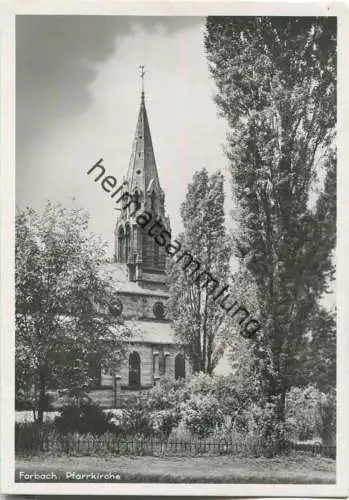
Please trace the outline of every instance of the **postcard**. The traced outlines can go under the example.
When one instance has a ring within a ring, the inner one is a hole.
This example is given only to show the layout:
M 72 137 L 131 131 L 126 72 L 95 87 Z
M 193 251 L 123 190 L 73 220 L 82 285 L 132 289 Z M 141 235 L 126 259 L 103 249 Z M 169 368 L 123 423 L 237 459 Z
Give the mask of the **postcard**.
M 349 180 L 345 161 L 348 142 L 348 10 L 341 3 L 285 4 L 242 2 L 96 2 L 15 3 L 4 5 L 2 95 L 1 371 L 1 488 L 5 494 L 313 496 L 343 496 L 347 493 L 348 429 L 346 355 L 348 351 L 348 256 L 347 220 Z

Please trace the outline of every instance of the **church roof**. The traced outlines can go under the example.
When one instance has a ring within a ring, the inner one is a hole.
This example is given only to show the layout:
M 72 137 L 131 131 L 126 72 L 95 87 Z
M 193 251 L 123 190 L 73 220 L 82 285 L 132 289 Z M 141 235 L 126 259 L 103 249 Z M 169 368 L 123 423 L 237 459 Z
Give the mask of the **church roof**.
M 137 282 L 129 281 L 128 276 L 127 267 L 126 263 L 107 262 L 100 267 L 100 277 L 111 278 L 111 283 L 113 287 L 116 292 L 137 294 L 150 296 L 169 297 L 168 293 L 160 288 L 151 289 L 147 288 L 141 287 Z
M 127 326 L 132 330 L 133 334 L 129 341 L 137 343 L 136 342 L 156 344 L 177 344 L 181 343 L 175 338 L 175 332 L 173 328 L 169 322 L 143 321 L 136 320 L 131 321 L 125 321 L 126 326 Z
M 156 164 L 152 141 L 145 103 L 144 92 L 142 92 L 141 101 L 133 144 L 127 176 L 128 190 L 132 192 L 137 188 L 142 192 L 145 193 L 150 186 L 156 191 L 161 191 Z

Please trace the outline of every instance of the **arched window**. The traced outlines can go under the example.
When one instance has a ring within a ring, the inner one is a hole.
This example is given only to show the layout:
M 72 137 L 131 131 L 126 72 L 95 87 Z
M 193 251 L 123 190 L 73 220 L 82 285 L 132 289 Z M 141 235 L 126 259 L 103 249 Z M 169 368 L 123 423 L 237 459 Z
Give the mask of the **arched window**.
M 180 378 L 185 378 L 185 360 L 183 355 L 181 354 L 177 354 L 177 355 L 175 358 L 175 378 L 176 380 Z
M 134 351 L 130 354 L 129 359 L 129 387 L 135 389 L 140 388 L 141 384 L 141 360 L 139 354 L 135 351 Z
M 125 254 L 125 247 L 124 249 L 125 243 L 125 237 L 123 228 L 121 227 L 119 231 L 118 238 L 118 258 L 119 262 L 124 262 Z
M 127 264 L 130 254 L 130 247 L 131 239 L 130 226 L 128 225 L 126 226 L 125 239 L 125 261 Z

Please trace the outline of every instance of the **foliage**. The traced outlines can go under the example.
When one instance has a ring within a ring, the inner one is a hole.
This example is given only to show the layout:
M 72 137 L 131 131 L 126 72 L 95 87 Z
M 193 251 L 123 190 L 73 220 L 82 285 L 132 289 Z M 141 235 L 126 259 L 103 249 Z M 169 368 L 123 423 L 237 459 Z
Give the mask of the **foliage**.
M 145 409 L 149 412 L 177 408 L 180 403 L 186 397 L 185 394 L 186 383 L 184 379 L 180 379 L 176 380 L 164 377 L 160 381 L 160 383 L 151 388 L 147 393 L 142 402 Z
M 286 420 L 293 429 L 293 434 L 296 439 L 305 440 L 320 436 L 324 445 L 332 445 L 335 440 L 336 424 L 336 399 L 334 391 L 327 393 L 323 393 L 316 386 L 310 385 L 305 388 L 294 387 L 290 390 L 287 396 L 287 405 Z
M 31 410 L 35 412 L 35 408 L 33 408 L 33 394 L 29 387 L 27 390 L 26 390 L 18 384 L 18 389 L 16 392 L 15 405 L 15 409 L 19 411 L 27 410 Z M 49 411 L 53 409 L 53 405 L 52 404 L 54 399 L 51 394 L 46 394 L 42 399 L 41 404 L 44 411 Z
M 47 390 L 59 388 L 86 388 L 91 381 L 88 369 L 92 356 L 103 360 L 103 366 L 110 371 L 116 370 L 123 356 L 123 345 L 121 341 L 129 336 L 129 332 L 118 320 L 104 313 L 112 293 L 108 280 L 100 278 L 99 267 L 104 258 L 104 248 L 100 241 L 88 232 L 88 214 L 74 207 L 70 208 L 48 203 L 41 217 L 32 209 L 18 210 L 16 220 L 16 393 L 24 392 L 31 395 L 33 408 L 38 410 L 40 421 L 46 406 Z
M 213 394 L 216 389 L 218 377 L 214 376 L 201 372 L 195 375 L 188 380 L 185 386 L 186 392 L 188 393 L 188 397 L 198 394 L 204 395 Z
M 125 431 L 128 425 L 129 425 L 130 415 L 129 411 L 125 409 L 112 409 L 108 411 L 110 422 L 116 430 Z
M 287 396 L 286 403 L 286 419 L 293 427 L 293 432 L 296 439 L 301 441 L 311 439 L 315 436 L 317 429 L 317 424 L 318 412 L 321 395 L 319 390 L 312 386 L 309 386 L 304 389 L 299 387 L 295 387 L 290 390 Z
M 55 418 L 54 423 L 58 432 L 62 434 L 72 433 L 76 432 L 81 434 L 85 434 L 89 433 L 99 435 L 112 431 L 114 427 L 111 422 L 111 416 L 109 413 L 105 413 L 99 406 L 90 402 L 88 403 L 84 402 L 79 405 L 74 404 L 64 407 L 61 411 L 61 415 Z
M 201 373 L 186 381 L 163 380 L 160 384 L 149 391 L 150 397 L 139 398 L 130 408 L 103 411 L 83 397 L 71 399 L 71 404 L 62 410 L 61 416 L 56 418 L 54 424 L 43 425 L 42 429 L 38 423 L 19 426 L 24 449 L 34 446 L 31 441 L 49 440 L 54 450 L 54 439 L 61 440 L 59 436 L 74 435 L 81 446 L 77 443 L 59 442 L 59 449 L 70 450 L 69 453 L 81 453 L 86 443 L 84 439 L 90 435 L 112 436 L 108 450 L 120 450 L 124 453 L 144 454 L 151 450 L 153 439 L 166 444 L 166 451 L 204 453 L 240 453 L 246 456 L 265 456 L 270 457 L 289 450 L 290 441 L 294 442 L 319 436 L 324 445 L 335 446 L 336 415 L 335 410 L 335 396 L 333 392 L 325 394 L 312 385 L 306 388 L 292 388 L 287 395 L 286 422 L 280 422 L 277 413 L 277 396 L 270 400 L 266 398 L 256 401 L 236 392 L 233 376 L 211 376 Z M 98 448 L 94 444 L 88 447 L 89 453 Z M 333 449 L 323 451 L 333 456 Z M 156 452 L 163 452 L 159 444 Z M 120 444 L 115 443 L 120 438 Z
M 211 394 L 204 395 L 200 394 L 195 394 L 187 401 L 181 404 L 180 409 L 181 419 L 189 430 L 195 434 L 202 437 L 209 435 L 215 428 L 223 424 L 224 420 L 224 415 L 220 407 L 220 404 L 217 398 Z
M 322 307 L 318 306 L 313 313 L 311 322 L 312 326 L 311 335 L 307 342 L 304 352 L 304 384 L 311 383 L 325 393 L 330 391 L 336 387 L 336 327 L 335 310 L 328 311 Z
M 151 436 L 154 432 L 150 418 L 150 413 L 145 407 L 142 399 L 138 399 L 136 403 L 132 405 L 129 411 L 129 416 L 128 421 L 126 427 L 126 431 L 128 434 L 138 436 L 136 435 Z
M 198 373 L 186 381 L 180 380 L 162 379 L 159 384 L 155 386 L 149 391 L 142 401 L 141 406 L 146 414 L 151 415 L 151 420 L 153 423 L 158 420 L 163 422 L 160 427 L 162 432 L 166 434 L 171 430 L 180 422 L 185 422 L 190 420 L 189 414 L 194 410 L 197 414 L 195 421 L 200 421 L 200 423 L 187 426 L 194 432 L 198 432 L 195 429 L 200 427 L 199 434 L 202 435 L 209 434 L 213 428 L 220 424 L 223 420 L 222 415 L 229 415 L 237 409 L 239 402 L 237 394 L 234 388 L 234 382 L 231 377 L 217 376 L 212 376 L 202 373 Z M 204 429 L 207 410 L 206 406 L 211 401 L 215 405 L 219 404 L 218 412 L 214 419 L 209 422 L 206 431 Z
M 323 394 L 319 406 L 318 432 L 322 440 L 323 444 L 331 446 L 335 445 L 336 441 L 336 397 L 335 390 L 332 389 L 328 394 Z
M 207 21 L 205 41 L 210 70 L 217 87 L 216 101 L 221 113 L 228 121 L 230 129 L 227 151 L 231 166 L 232 182 L 236 206 L 233 214 L 238 227 L 234 236 L 234 252 L 240 262 L 240 271 L 253 286 L 253 292 L 258 302 L 263 328 L 253 343 L 253 356 L 256 361 L 251 367 L 261 383 L 260 389 L 271 399 L 277 395 L 276 412 L 279 420 L 284 421 L 286 392 L 295 384 L 304 380 L 305 352 L 311 332 L 316 337 L 314 313 L 334 274 L 333 252 L 336 238 L 336 153 L 334 144 L 336 116 L 336 19 L 329 17 L 316 18 L 274 17 L 209 17 Z M 325 332 L 317 340 L 319 345 L 327 337 Z M 327 348 L 323 355 L 327 355 L 332 351 Z M 312 347 L 309 356 L 314 355 Z
M 205 168 L 194 174 L 193 181 L 189 185 L 185 200 L 180 208 L 184 227 L 184 232 L 177 241 L 182 245 L 182 253 L 185 249 L 195 259 L 190 263 L 190 257 L 186 256 L 180 261 L 172 260 L 169 265 L 170 299 L 167 304 L 174 322 L 174 327 L 180 341 L 185 343 L 195 372 L 200 371 L 211 374 L 223 352 L 221 339 L 227 326 L 227 315 L 218 304 L 215 304 L 210 294 L 213 283 L 205 285 L 205 278 L 198 278 L 200 273 L 206 271 L 220 280 L 221 287 L 223 287 L 227 276 L 230 251 L 228 240 L 225 234 L 223 176 L 219 171 L 210 177 Z
M 165 410 L 160 410 L 156 412 L 152 412 L 150 415 L 150 424 L 155 434 L 168 438 L 174 428 L 178 425 L 180 417 L 179 413 L 174 411 L 173 409 L 163 409 Z

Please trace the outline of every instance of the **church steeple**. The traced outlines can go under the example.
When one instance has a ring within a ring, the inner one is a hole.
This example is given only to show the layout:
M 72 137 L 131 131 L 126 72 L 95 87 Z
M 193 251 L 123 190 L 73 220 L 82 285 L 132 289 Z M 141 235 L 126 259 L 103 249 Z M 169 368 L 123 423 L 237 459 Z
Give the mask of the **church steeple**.
M 142 85 L 141 100 L 136 129 L 132 147 L 131 155 L 128 169 L 127 178 L 128 189 L 130 193 L 138 189 L 146 198 L 147 193 L 154 191 L 159 195 L 163 194 L 160 185 L 153 147 L 148 118 L 145 103 L 144 80 L 144 67 L 141 66 Z
M 140 106 L 127 174 L 124 184 L 124 189 L 136 199 L 140 207 L 138 214 L 145 211 L 152 214 L 152 223 L 159 220 L 164 229 L 170 233 L 170 222 L 165 213 L 165 195 L 160 185 L 147 113 L 145 102 L 144 79 L 144 67 L 141 66 L 142 89 Z M 137 215 L 130 210 L 121 211 L 115 230 L 115 261 L 128 264 L 129 279 L 138 281 L 142 286 L 165 285 L 166 252 L 155 240 L 154 236 L 148 234 L 148 227 L 143 229 L 137 222 Z

